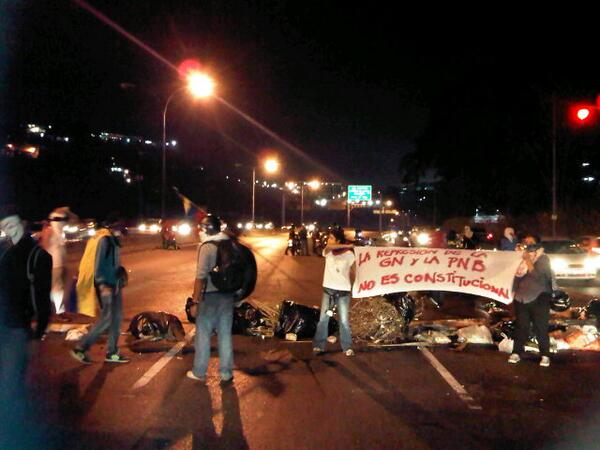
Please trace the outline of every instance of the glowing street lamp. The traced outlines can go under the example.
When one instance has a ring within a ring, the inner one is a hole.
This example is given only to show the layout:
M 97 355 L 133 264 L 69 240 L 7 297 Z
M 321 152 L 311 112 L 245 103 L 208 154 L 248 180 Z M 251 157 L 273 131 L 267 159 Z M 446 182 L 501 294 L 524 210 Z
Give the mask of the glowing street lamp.
M 187 77 L 187 86 L 188 90 L 194 98 L 204 98 L 212 96 L 214 94 L 215 86 L 215 82 L 207 75 L 201 72 L 193 71 Z
M 304 222 L 304 188 L 305 186 L 309 186 L 309 188 L 313 190 L 317 190 L 321 187 L 321 182 L 315 179 L 308 182 L 301 182 L 301 219 L 300 221 L 302 225 Z
M 176 94 L 185 88 L 195 98 L 205 98 L 214 95 L 215 84 L 213 80 L 205 74 L 197 71 L 191 71 L 186 78 L 187 84 L 171 93 L 166 102 L 163 111 L 163 128 L 162 151 L 162 178 L 161 201 L 161 218 L 165 220 L 166 188 L 166 119 L 168 106 Z
M 274 158 L 268 158 L 263 164 L 263 169 L 268 173 L 275 173 L 279 170 L 280 164 L 278 160 Z M 254 227 L 255 220 L 255 199 L 256 177 L 256 168 L 253 168 L 252 173 L 252 218 L 251 222 Z

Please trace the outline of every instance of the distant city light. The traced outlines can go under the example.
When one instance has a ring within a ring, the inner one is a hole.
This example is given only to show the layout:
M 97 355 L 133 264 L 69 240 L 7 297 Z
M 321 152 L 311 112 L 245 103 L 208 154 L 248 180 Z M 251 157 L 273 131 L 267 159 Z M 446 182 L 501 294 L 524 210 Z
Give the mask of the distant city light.
M 583 164 L 582 162 L 582 167 L 586 167 L 590 166 L 590 163 L 588 162 L 584 162 Z
M 175 140 L 173 140 L 170 142 L 171 146 L 175 146 L 177 145 L 177 141 Z

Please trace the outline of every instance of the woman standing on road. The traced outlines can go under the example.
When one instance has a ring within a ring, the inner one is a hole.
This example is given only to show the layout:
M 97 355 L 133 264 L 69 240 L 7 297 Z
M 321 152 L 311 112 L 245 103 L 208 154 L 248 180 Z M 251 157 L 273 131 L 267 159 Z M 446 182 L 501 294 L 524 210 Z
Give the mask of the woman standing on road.
M 523 255 L 523 261 L 517 272 L 514 283 L 514 304 L 516 316 L 516 333 L 513 351 L 508 360 L 509 363 L 515 364 L 520 361 L 520 355 L 524 350 L 524 345 L 529 335 L 530 323 L 532 323 L 539 346 L 541 357 L 540 366 L 548 367 L 550 363 L 548 324 L 550 312 L 550 303 L 554 282 L 549 259 L 540 245 L 537 238 L 532 235 L 527 235 L 523 241 L 525 248 Z
M 329 319 L 332 315 L 333 306 L 337 304 L 340 324 L 340 338 L 342 349 L 346 356 L 355 356 L 352 346 L 352 340 L 349 322 L 349 309 L 351 294 L 350 270 L 355 261 L 353 246 L 346 241 L 343 229 L 336 227 L 329 236 L 327 246 L 322 250 L 325 258 L 325 265 L 323 281 L 323 293 L 319 321 L 313 342 L 313 352 L 318 355 L 324 352 L 328 334 Z

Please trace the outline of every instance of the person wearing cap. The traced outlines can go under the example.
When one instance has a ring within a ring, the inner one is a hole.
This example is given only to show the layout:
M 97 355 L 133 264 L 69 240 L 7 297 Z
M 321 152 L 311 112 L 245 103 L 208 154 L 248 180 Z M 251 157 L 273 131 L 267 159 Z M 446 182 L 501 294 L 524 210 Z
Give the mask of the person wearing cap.
M 513 285 L 514 295 L 514 304 L 516 319 L 516 330 L 513 350 L 508 360 L 509 363 L 516 364 L 521 360 L 520 356 L 524 351 L 524 346 L 529 334 L 530 324 L 533 324 L 534 331 L 538 342 L 541 359 L 539 365 L 544 368 L 550 366 L 550 349 L 548 327 L 550 312 L 550 301 L 554 284 L 554 278 L 549 259 L 536 236 L 529 234 L 523 240 L 524 249 L 523 254 L 523 260 L 517 271 Z
M 69 219 L 70 214 L 69 207 L 62 207 L 52 211 L 49 215 L 47 224 L 43 227 L 40 239 L 40 244 L 52 257 L 52 280 L 51 299 L 54 306 L 54 310 L 57 315 L 65 313 L 64 293 L 66 282 L 66 247 L 63 232 L 65 226 Z
M 114 363 L 128 363 L 130 359 L 120 354 L 118 347 L 122 317 L 122 289 L 126 283 L 126 273 L 120 265 L 120 243 L 117 237 L 112 233 L 112 228 L 117 222 L 116 217 L 111 216 L 101 223 L 101 227 L 93 237 L 89 239 L 80 263 L 77 285 L 78 306 L 81 313 L 91 316 L 96 316 L 96 306 L 99 299 L 102 310 L 100 318 L 70 352 L 71 356 L 84 364 L 90 364 L 91 360 L 87 357 L 87 352 L 103 333 L 108 331 L 108 351 L 105 358 L 105 362 Z
M 225 384 L 233 381 L 233 359 L 232 334 L 234 299 L 234 294 L 221 292 L 217 289 L 211 280 L 210 273 L 217 264 L 217 243 L 231 238 L 221 230 L 222 226 L 221 220 L 216 216 L 209 214 L 200 221 L 200 236 L 201 244 L 198 250 L 196 275 L 192 297 L 193 303 L 197 305 L 197 312 L 195 320 L 196 331 L 194 344 L 195 352 L 192 370 L 187 371 L 186 376 L 191 379 L 198 381 L 205 382 L 210 356 L 210 342 L 213 331 L 217 331 L 219 360 L 220 366 L 219 370 L 221 382 Z

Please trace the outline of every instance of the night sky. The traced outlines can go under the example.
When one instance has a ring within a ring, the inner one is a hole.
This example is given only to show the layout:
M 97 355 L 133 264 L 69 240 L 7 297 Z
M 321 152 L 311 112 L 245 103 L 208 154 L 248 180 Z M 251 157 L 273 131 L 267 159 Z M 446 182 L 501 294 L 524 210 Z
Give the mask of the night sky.
M 206 142 L 219 142 L 226 161 L 240 160 L 248 164 L 267 147 L 276 149 L 290 174 L 307 177 L 314 175 L 359 183 L 398 184 L 400 157 L 415 148 L 415 143 L 446 98 L 467 100 L 475 91 L 481 99 L 480 110 L 493 109 L 499 99 L 517 114 L 524 114 L 519 95 L 507 103 L 506 98 L 532 86 L 547 91 L 557 84 L 569 84 L 587 95 L 600 86 L 597 50 L 597 24 L 589 11 L 554 11 L 492 4 L 468 10 L 438 10 L 432 3 L 419 12 L 394 3 L 305 2 L 137 1 L 94 1 L 90 3 L 176 66 L 185 59 L 196 58 L 216 78 L 221 96 L 329 168 L 329 175 L 316 164 L 303 160 L 216 102 L 197 105 L 181 96 L 169 109 L 169 135 L 179 138 L 185 151 L 201 152 Z M 7 71 L 4 86 L 6 123 L 40 122 L 70 129 L 79 127 L 161 139 L 162 109 L 167 96 L 182 83 L 175 71 L 122 36 L 72 1 L 3 2 Z M 478 108 L 467 108 L 467 114 L 478 115 Z

